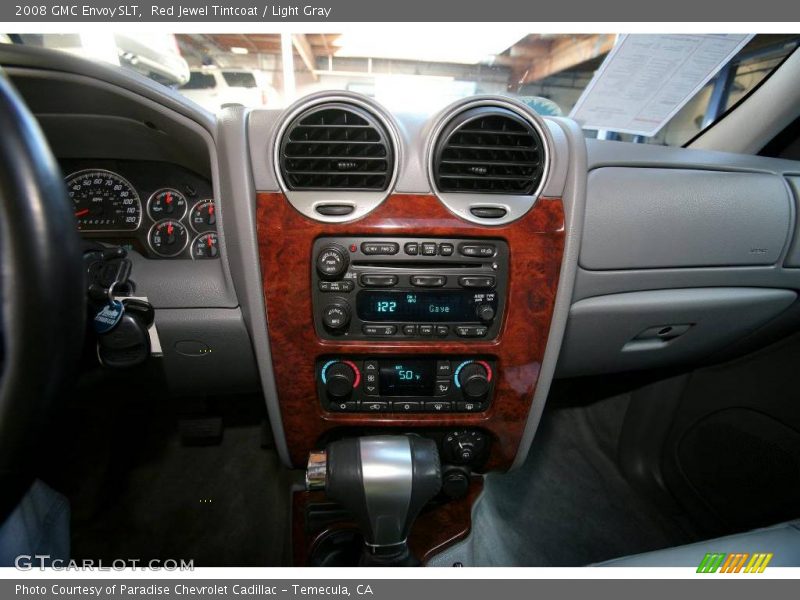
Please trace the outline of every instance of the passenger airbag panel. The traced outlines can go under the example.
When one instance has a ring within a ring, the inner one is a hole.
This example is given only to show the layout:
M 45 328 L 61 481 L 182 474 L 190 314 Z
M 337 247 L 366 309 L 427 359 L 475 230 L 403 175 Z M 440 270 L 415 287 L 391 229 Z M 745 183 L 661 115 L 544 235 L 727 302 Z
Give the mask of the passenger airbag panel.
M 724 266 L 770 265 L 777 262 L 787 241 L 792 222 L 791 200 L 785 183 L 780 176 L 757 173 L 740 173 L 682 169 L 607 167 L 593 170 L 588 177 L 587 202 L 580 266 L 589 270 L 611 270 Z

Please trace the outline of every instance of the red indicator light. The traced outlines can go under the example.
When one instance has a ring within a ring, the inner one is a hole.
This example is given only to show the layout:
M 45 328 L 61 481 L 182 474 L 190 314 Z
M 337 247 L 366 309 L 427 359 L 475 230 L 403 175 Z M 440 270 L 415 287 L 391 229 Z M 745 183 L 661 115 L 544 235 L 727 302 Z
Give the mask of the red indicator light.
M 357 250 L 357 245 L 355 244 L 351 244 L 349 248 L 349 249 L 351 253 L 355 253 Z

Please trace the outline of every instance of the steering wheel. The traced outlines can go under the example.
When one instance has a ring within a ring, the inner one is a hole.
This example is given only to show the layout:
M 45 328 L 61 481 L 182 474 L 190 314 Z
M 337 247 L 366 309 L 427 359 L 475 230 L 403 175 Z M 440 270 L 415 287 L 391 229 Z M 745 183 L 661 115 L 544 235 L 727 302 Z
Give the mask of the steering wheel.
M 0 225 L 0 524 L 8 516 L 32 483 L 42 438 L 50 413 L 66 379 L 81 355 L 85 317 L 85 290 L 79 238 L 74 217 L 59 168 L 35 119 L 0 69 Z

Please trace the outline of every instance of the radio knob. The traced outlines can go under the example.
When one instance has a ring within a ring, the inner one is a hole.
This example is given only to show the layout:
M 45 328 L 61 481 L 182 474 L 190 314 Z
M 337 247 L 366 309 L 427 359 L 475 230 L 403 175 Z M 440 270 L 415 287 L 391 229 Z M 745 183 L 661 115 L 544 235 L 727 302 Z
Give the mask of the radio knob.
M 462 393 L 464 397 L 472 400 L 482 400 L 487 394 L 489 390 L 489 382 L 488 373 L 485 367 L 479 363 L 470 363 L 462 368 L 458 375 L 458 380 Z
M 484 322 L 491 322 L 494 318 L 495 314 L 495 310 L 491 305 L 487 304 L 482 304 L 477 306 L 476 312 L 479 319 Z
M 328 280 L 333 280 L 341 278 L 346 272 L 349 265 L 349 256 L 346 249 L 338 245 L 331 245 L 322 248 L 316 259 L 316 269 L 321 278 Z
M 325 306 L 322 313 L 322 322 L 326 329 L 335 332 L 340 332 L 346 330 L 350 321 L 350 309 L 349 305 L 346 301 L 337 299 Z
M 352 367 L 340 361 L 329 366 L 325 372 L 326 380 L 326 392 L 329 398 L 333 400 L 343 400 L 347 398 L 351 395 L 356 376 Z

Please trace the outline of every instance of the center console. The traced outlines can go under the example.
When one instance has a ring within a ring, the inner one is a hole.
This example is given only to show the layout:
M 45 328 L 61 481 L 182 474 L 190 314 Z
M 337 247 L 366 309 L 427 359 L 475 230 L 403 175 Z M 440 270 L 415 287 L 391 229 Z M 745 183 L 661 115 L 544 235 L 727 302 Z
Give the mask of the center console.
M 289 454 L 294 467 L 303 468 L 310 453 L 338 439 L 369 434 L 417 434 L 436 441 L 442 456 L 451 456 L 457 444 L 447 440 L 480 439 L 481 452 L 466 451 L 459 464 L 474 473 L 508 469 L 515 458 L 526 423 L 549 334 L 564 243 L 564 212 L 560 198 L 540 197 L 531 210 L 517 220 L 491 227 L 469 222 L 450 212 L 435 195 L 392 194 L 366 216 L 338 224 L 312 219 L 296 210 L 283 193 L 259 193 L 257 200 L 258 238 L 274 377 Z

